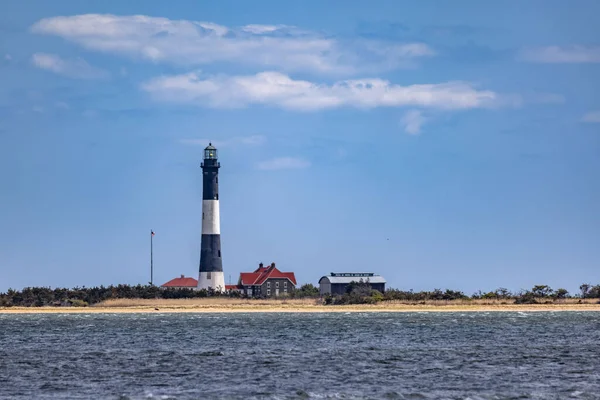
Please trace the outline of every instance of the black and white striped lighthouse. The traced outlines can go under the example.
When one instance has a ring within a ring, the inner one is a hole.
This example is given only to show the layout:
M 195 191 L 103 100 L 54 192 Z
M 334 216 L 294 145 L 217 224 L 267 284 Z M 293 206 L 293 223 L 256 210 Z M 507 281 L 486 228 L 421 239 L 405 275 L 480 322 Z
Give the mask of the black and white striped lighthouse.
M 201 249 L 199 270 L 198 289 L 207 289 L 211 288 L 216 291 L 225 291 L 225 283 L 222 265 L 220 235 L 220 219 L 219 204 L 218 181 L 218 170 L 221 164 L 218 162 L 217 149 L 210 143 L 204 150 L 204 159 L 201 165 L 203 172 L 202 226 Z

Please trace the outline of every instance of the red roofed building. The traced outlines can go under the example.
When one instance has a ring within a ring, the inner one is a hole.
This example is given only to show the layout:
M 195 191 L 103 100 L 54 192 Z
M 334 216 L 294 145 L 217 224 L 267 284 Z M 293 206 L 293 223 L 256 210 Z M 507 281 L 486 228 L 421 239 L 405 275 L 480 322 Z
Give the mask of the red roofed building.
M 296 283 L 296 279 L 293 272 L 282 272 L 276 267 L 274 262 L 269 266 L 265 267 L 261 262 L 257 270 L 250 272 L 240 273 L 237 287 L 242 293 L 252 297 L 261 296 L 270 297 L 274 297 L 286 295 L 295 289 Z
M 230 292 L 234 291 L 237 292 L 241 292 L 241 289 L 237 286 L 239 285 L 234 285 L 226 284 L 225 286 L 225 290 L 226 292 Z
M 167 282 L 160 286 L 162 288 L 188 289 L 197 289 L 197 279 L 190 277 L 186 277 L 182 274 L 179 278 L 175 278 Z M 230 291 L 242 291 L 237 285 L 226 285 L 225 290 L 229 292 Z
M 162 288 L 166 288 L 187 289 L 195 289 L 198 283 L 196 279 L 191 277 L 186 277 L 182 274 L 179 278 L 175 278 L 161 285 Z
M 276 268 L 275 263 L 265 267 L 261 262 L 258 268 L 252 272 L 245 272 L 241 273 L 237 285 L 225 285 L 225 290 L 228 292 L 236 291 L 251 297 L 271 297 L 284 296 L 293 291 L 296 286 L 296 279 L 293 272 L 282 272 Z M 162 288 L 187 289 L 196 289 L 198 281 L 195 278 L 182 276 L 173 279 L 160 286 Z

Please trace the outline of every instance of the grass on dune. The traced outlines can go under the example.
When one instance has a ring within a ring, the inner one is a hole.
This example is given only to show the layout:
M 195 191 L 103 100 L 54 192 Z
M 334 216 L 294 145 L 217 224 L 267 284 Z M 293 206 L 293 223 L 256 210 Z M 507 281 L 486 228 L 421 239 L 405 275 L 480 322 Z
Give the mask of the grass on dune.
M 241 299 L 221 297 L 211 297 L 209 298 L 174 299 L 112 299 L 97 304 L 92 307 L 106 307 L 110 308 L 137 307 L 202 308 L 302 308 L 322 307 L 331 308 L 335 306 L 322 306 L 320 300 L 311 298 L 297 299 Z M 408 301 L 397 300 L 380 302 L 373 305 L 349 305 L 346 307 L 390 308 L 418 307 L 480 307 L 484 306 L 503 307 L 520 307 L 511 299 L 504 300 L 480 299 L 475 300 L 442 300 Z M 562 306 L 589 305 L 598 303 L 596 299 L 564 299 L 530 306 Z

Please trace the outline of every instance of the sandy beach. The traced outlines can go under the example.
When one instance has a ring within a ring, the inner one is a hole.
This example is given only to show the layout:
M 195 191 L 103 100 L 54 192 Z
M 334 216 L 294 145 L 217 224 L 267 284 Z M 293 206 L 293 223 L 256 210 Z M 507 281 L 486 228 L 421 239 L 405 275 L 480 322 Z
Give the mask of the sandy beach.
M 585 301 L 573 300 L 544 304 L 530 304 L 524 305 L 510 304 L 505 301 L 485 301 L 477 300 L 410 302 L 387 302 L 370 305 L 358 305 L 328 306 L 319 304 L 313 299 L 267 300 L 247 300 L 243 299 L 205 298 L 203 299 L 127 299 L 111 300 L 87 307 L 20 307 L 0 308 L 0 313 L 20 314 L 31 313 L 267 313 L 280 312 L 293 313 L 358 312 L 492 312 L 513 311 L 529 312 L 546 311 L 591 311 L 600 312 L 600 305 L 597 300 L 590 299 Z

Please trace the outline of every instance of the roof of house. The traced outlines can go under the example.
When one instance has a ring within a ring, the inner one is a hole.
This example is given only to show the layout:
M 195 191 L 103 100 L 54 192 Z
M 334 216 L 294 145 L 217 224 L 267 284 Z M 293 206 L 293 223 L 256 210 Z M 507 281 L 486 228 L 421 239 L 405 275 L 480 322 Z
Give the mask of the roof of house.
M 371 273 L 331 273 L 330 275 L 321 277 L 319 283 L 325 280 L 332 284 L 336 283 L 343 284 L 348 284 L 353 281 L 358 283 L 361 279 L 365 282 L 367 281 L 370 283 L 386 283 L 386 280 L 380 275 L 375 274 Z
M 161 285 L 161 287 L 197 287 L 198 281 L 194 278 L 190 277 L 186 277 L 182 274 L 181 277 L 175 278 Z
M 272 263 L 269 267 L 264 267 L 262 263 L 258 267 L 254 272 L 248 273 L 240 273 L 240 285 L 261 285 L 268 279 L 272 278 L 289 279 L 292 283 L 292 284 L 296 285 L 295 273 L 291 272 L 282 272 L 276 268 L 275 263 Z
M 237 285 L 230 284 L 232 285 L 226 284 L 225 286 L 225 290 L 235 290 L 239 289 L 239 286 Z

